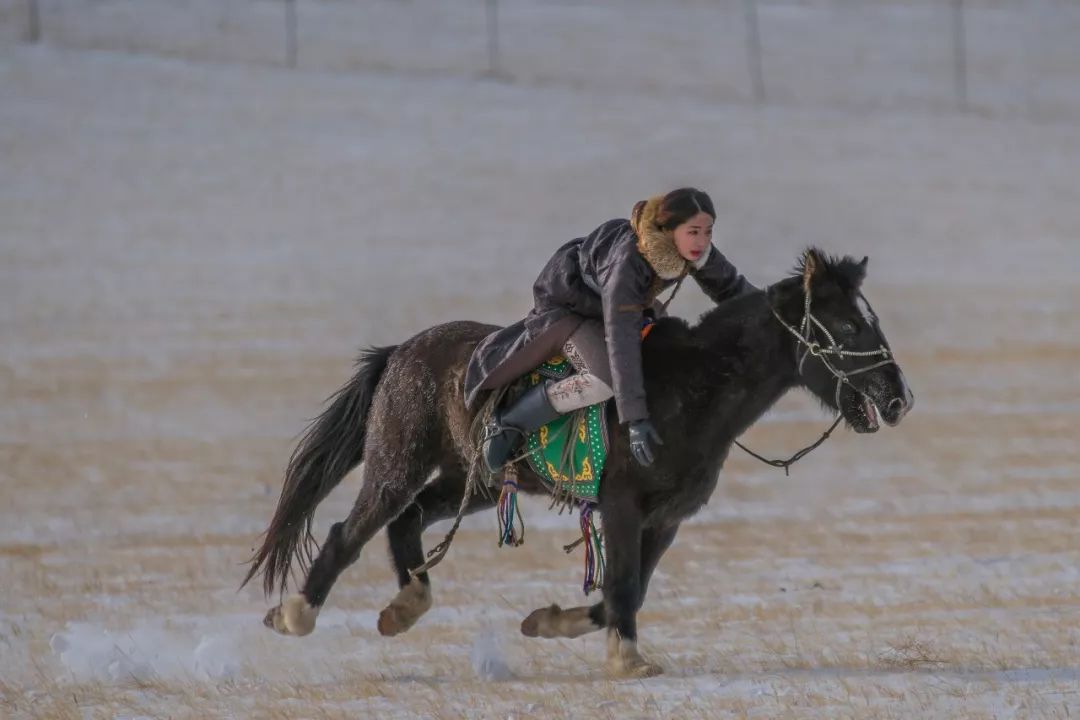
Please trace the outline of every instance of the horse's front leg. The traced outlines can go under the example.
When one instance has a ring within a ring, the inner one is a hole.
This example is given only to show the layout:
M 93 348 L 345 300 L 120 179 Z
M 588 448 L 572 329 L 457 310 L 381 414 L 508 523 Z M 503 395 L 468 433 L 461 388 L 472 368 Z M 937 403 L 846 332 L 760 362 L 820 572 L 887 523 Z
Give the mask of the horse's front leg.
M 642 596 L 642 514 L 636 502 L 631 497 L 618 497 L 602 503 L 602 510 L 606 557 L 606 576 L 603 590 L 608 634 L 607 669 L 612 676 L 641 678 L 661 674 L 662 668 L 645 660 L 638 651 L 636 617 Z
M 556 604 L 533 611 L 521 624 L 521 632 L 528 637 L 557 638 L 574 638 L 607 627 L 607 622 L 604 601 L 590 606 L 582 606 L 564 609 Z M 679 524 L 662 528 L 646 528 L 641 535 L 640 591 L 637 606 L 638 611 L 642 607 L 651 577 L 665 551 L 669 548 L 677 533 Z

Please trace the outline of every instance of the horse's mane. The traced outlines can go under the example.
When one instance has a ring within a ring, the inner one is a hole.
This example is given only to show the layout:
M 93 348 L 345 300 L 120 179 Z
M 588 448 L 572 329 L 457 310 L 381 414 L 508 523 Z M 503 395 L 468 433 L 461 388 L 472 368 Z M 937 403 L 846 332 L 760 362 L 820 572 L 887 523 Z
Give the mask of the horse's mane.
M 802 255 L 789 277 L 802 279 L 805 275 L 808 259 L 814 257 L 821 271 L 844 292 L 852 292 L 858 289 L 864 281 L 866 273 L 866 260 L 860 261 L 849 255 L 839 256 L 830 255 L 815 247 L 810 247 Z
M 817 248 L 811 246 L 802 255 L 791 273 L 774 285 L 726 300 L 705 312 L 691 331 L 713 345 L 723 345 L 721 338 L 725 335 L 731 335 L 733 340 L 738 336 L 742 336 L 748 328 L 748 321 L 752 318 L 765 318 L 771 315 L 762 312 L 767 306 L 771 294 L 795 288 L 802 284 L 810 257 L 815 259 L 817 271 L 824 279 L 846 293 L 857 291 L 865 278 L 867 264 L 848 255 L 840 256 L 829 255 Z

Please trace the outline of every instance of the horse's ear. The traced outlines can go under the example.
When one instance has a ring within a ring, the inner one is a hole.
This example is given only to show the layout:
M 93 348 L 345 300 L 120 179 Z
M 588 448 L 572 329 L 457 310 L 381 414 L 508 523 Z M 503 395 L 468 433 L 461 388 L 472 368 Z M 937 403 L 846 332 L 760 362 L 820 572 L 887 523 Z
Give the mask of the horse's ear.
M 803 287 L 805 292 L 809 293 L 811 289 L 811 285 L 814 275 L 823 270 L 825 266 L 824 258 L 816 248 L 810 248 L 805 251 L 802 264 L 803 268 Z
M 865 275 L 868 266 L 869 256 L 865 256 L 859 264 L 859 267 L 863 274 Z

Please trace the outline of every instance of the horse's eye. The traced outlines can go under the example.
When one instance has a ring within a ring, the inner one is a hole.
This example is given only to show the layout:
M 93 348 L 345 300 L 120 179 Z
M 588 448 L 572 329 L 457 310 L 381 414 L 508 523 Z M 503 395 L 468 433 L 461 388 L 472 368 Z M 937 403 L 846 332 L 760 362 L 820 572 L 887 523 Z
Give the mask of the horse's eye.
M 844 321 L 840 323 L 839 328 L 840 333 L 847 335 L 853 335 L 857 334 L 858 330 L 857 326 L 853 322 L 849 321 Z

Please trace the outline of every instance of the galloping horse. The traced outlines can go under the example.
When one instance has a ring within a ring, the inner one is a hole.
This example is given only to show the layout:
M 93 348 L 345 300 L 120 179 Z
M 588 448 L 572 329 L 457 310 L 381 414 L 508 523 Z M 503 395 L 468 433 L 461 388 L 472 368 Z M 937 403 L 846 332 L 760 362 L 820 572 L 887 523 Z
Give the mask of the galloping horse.
M 607 628 L 607 670 L 617 677 L 645 677 L 662 671 L 638 653 L 636 619 L 652 574 L 683 521 L 700 509 L 712 494 L 732 443 L 790 389 L 804 387 L 860 434 L 878 431 L 880 422 L 896 426 L 913 405 L 913 397 L 861 289 L 868 261 L 829 257 L 813 247 L 804 253 L 794 274 L 762 290 L 730 300 L 704 314 L 695 326 L 674 318 L 661 318 L 642 346 L 649 411 L 664 443 L 653 466 L 645 468 L 633 462 L 625 432 L 614 432 L 598 503 L 603 522 L 606 570 L 602 603 L 565 610 L 553 605 L 532 612 L 521 625 L 528 636 L 572 637 Z M 411 573 L 425 562 L 420 533 L 437 520 L 494 506 L 489 492 L 466 493 L 466 480 L 475 454 L 474 411 L 465 407 L 461 384 L 474 346 L 497 327 L 465 321 L 434 326 L 399 345 L 369 350 L 360 358 L 356 375 L 336 393 L 326 411 L 312 423 L 291 457 L 277 508 L 244 583 L 262 572 L 265 594 L 284 590 L 292 563 L 297 558 L 308 571 L 302 590 L 268 612 L 264 623 L 285 635 L 308 635 L 336 579 L 380 528 L 386 526 L 400 592 L 379 617 L 379 632 L 389 636 L 406 631 L 432 604 L 428 572 Z M 311 519 L 318 503 L 363 459 L 363 485 L 348 518 L 333 525 L 312 563 Z M 522 462 L 516 469 L 522 492 L 546 493 L 541 480 Z

